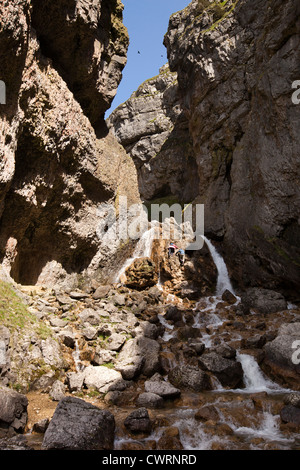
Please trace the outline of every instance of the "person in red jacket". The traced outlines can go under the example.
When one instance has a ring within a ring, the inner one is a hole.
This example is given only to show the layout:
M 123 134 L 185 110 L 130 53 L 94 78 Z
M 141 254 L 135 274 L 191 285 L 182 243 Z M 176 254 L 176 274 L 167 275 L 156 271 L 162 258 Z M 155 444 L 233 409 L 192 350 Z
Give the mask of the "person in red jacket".
M 179 248 L 172 242 L 171 242 L 168 247 L 168 256 L 170 257 L 171 255 L 175 253 L 175 251 Z

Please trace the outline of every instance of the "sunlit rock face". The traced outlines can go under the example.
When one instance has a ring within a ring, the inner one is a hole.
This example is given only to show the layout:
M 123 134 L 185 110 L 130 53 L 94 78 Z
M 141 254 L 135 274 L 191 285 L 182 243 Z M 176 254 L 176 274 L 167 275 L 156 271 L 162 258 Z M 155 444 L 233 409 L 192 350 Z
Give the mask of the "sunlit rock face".
M 123 194 L 127 196 L 129 205 L 139 201 L 136 171 L 133 163 L 105 126 L 103 116 L 116 91 L 126 59 L 128 36 L 122 22 L 122 6 L 120 2 L 67 0 L 58 2 L 20 0 L 11 4 L 1 3 L 0 51 L 5 60 L 1 62 L 1 77 L 7 85 L 7 104 L 0 107 L 1 128 L 0 199 L 0 254 L 3 265 L 15 280 L 24 284 L 47 283 L 77 283 L 79 275 L 95 273 L 104 268 L 119 247 L 119 241 L 115 238 L 105 241 L 105 233 L 99 233 L 99 228 L 107 211 L 107 204 L 116 207 L 116 198 Z
M 171 73 L 167 64 L 160 69 L 159 75 L 145 81 L 132 95 L 129 99 L 112 112 L 107 121 L 108 126 L 133 160 L 137 169 L 140 194 L 145 201 L 150 201 L 154 199 L 171 197 L 173 201 L 191 202 L 197 194 L 198 184 L 197 168 L 193 153 L 192 142 L 189 135 L 188 122 L 183 112 L 181 104 L 176 73 Z

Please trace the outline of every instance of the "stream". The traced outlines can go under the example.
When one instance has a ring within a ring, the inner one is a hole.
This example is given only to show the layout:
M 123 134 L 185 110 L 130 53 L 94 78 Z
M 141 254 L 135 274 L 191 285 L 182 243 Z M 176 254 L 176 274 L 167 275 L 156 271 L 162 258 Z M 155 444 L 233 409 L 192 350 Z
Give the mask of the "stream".
M 285 395 L 292 391 L 281 387 L 265 376 L 254 356 L 242 353 L 237 349 L 236 358 L 241 364 L 244 376 L 244 388 L 225 389 L 216 378 L 213 390 L 198 393 L 194 393 L 182 391 L 181 398 L 170 403 L 163 409 L 149 411 L 150 416 L 159 424 L 150 435 L 140 439 L 130 439 L 118 426 L 115 444 L 116 449 L 151 449 L 152 441 L 159 441 L 165 431 L 169 428 L 177 429 L 184 450 L 269 450 L 276 449 L 283 450 L 300 449 L 300 436 L 292 432 L 287 433 L 281 429 L 281 425 L 279 412 Z M 226 319 L 217 308 L 223 292 L 228 289 L 237 297 L 237 305 L 241 300 L 235 293 L 232 287 L 224 260 L 209 240 L 204 237 L 218 271 L 218 277 L 215 295 L 207 298 L 202 298 L 194 305 L 194 327 L 200 328 L 202 334 L 201 341 L 208 348 L 212 346 L 216 338 L 222 345 L 224 332 L 222 328 Z M 178 365 L 175 354 L 170 351 L 169 346 L 176 335 L 176 327 L 159 314 L 160 323 L 166 328 L 162 338 L 162 349 L 169 358 L 170 368 Z M 150 256 L 153 233 L 153 228 L 142 237 L 139 243 L 134 256 Z M 211 411 L 213 419 L 201 420 L 195 418 L 196 411 L 203 406 L 208 407 Z M 181 300 L 169 295 L 167 301 L 177 303 Z M 233 344 L 241 339 L 238 333 L 231 338 Z M 119 276 L 133 260 L 132 260 L 121 269 Z M 158 287 L 164 290 L 159 278 Z

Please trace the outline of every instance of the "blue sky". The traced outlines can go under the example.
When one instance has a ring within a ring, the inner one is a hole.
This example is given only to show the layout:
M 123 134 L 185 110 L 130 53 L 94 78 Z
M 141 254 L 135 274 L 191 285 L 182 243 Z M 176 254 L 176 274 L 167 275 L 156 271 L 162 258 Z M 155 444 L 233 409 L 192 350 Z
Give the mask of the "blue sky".
M 124 6 L 123 21 L 129 32 L 130 42 L 127 63 L 123 71 L 123 78 L 118 88 L 118 91 L 110 109 L 106 112 L 106 118 L 120 104 L 127 100 L 143 81 L 152 77 L 159 73 L 159 68 L 167 62 L 167 55 L 165 47 L 163 45 L 163 39 L 168 28 L 168 24 L 171 14 L 186 7 L 190 2 L 190 0 L 122 0 Z

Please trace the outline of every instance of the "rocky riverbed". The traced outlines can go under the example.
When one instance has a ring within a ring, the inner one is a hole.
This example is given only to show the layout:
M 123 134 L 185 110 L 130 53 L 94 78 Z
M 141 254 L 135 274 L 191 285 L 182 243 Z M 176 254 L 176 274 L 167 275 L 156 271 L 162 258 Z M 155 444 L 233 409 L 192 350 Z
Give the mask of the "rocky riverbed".
M 296 351 L 292 346 L 300 335 L 299 307 L 288 302 L 281 294 L 265 289 L 249 289 L 239 295 L 226 290 L 219 296 L 213 294 L 193 300 L 185 293 L 175 295 L 172 291 L 172 280 L 152 285 L 147 276 L 150 287 L 130 288 L 125 284 L 101 285 L 93 281 L 87 290 L 62 291 L 33 286 L 20 287 L 27 312 L 48 329 L 42 339 L 32 328 L 28 329 L 1 327 L 0 342 L 1 348 L 1 449 L 42 449 L 69 448 L 92 449 L 299 449 L 300 385 Z M 174 279 L 182 269 L 177 260 L 162 256 L 164 267 L 172 266 Z M 72 419 L 76 419 L 76 434 L 70 430 Z M 142 262 L 135 269 L 141 269 Z

